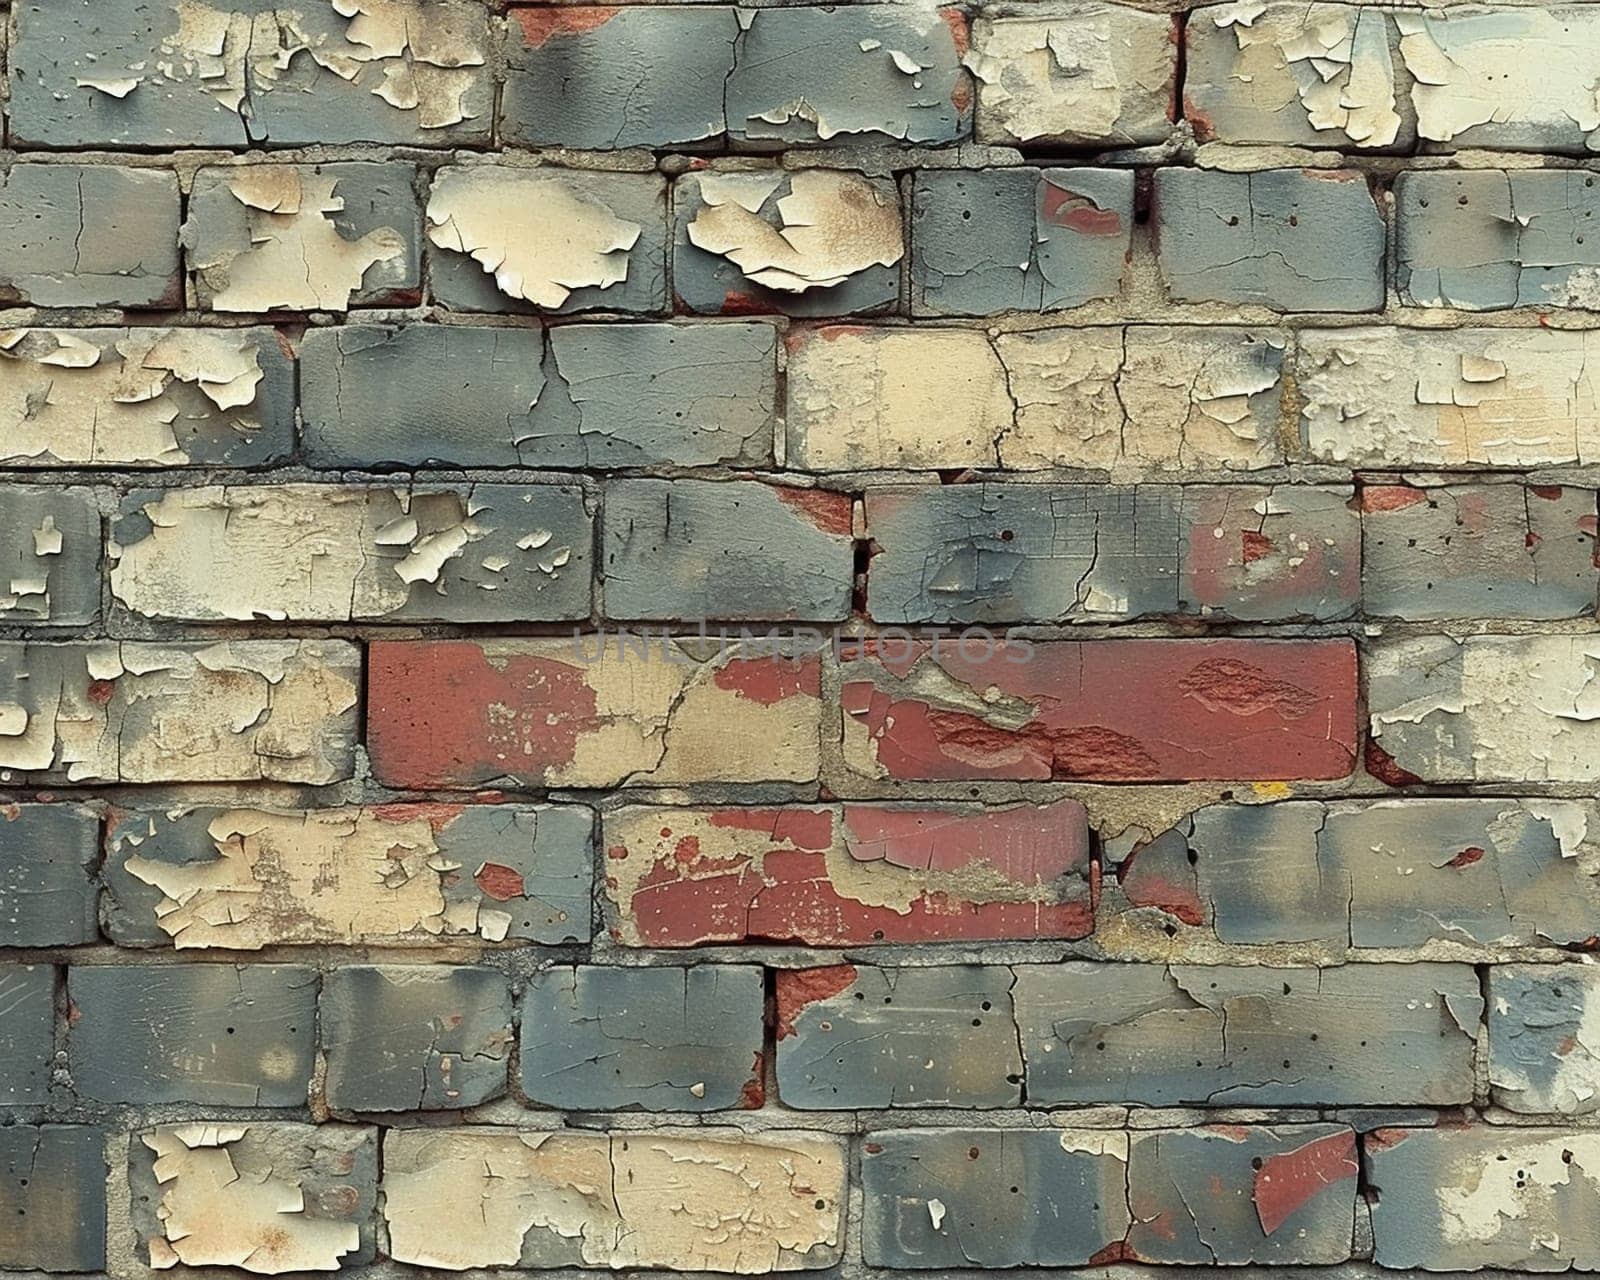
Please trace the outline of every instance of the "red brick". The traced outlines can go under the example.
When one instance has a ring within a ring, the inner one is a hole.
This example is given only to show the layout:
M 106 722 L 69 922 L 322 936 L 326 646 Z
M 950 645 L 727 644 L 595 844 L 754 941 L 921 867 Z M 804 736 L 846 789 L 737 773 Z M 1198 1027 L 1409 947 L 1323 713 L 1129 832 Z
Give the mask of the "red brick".
M 988 650 L 951 641 L 899 644 L 844 657 L 842 701 L 845 759 L 857 773 L 903 779 L 1080 779 L 1114 781 L 1333 779 L 1352 772 L 1357 742 L 1357 685 L 1355 647 L 1346 640 L 1290 641 L 1221 639 L 1000 643 Z
M 988 810 L 974 806 L 910 807 L 855 804 L 829 807 L 698 809 L 638 807 L 618 810 L 606 819 L 605 888 L 616 913 L 613 935 L 628 946 L 691 946 L 715 942 L 792 941 L 813 945 L 1084 937 L 1093 930 L 1088 835 L 1084 808 L 1074 800 L 1047 805 Z

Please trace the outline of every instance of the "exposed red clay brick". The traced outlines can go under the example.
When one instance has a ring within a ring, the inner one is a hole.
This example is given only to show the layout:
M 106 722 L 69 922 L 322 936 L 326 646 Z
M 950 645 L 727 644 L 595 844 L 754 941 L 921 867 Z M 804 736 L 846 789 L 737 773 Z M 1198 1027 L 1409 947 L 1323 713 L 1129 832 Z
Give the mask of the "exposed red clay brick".
M 1267 1157 L 1256 1172 L 1252 1195 L 1263 1232 L 1270 1237 L 1299 1209 L 1329 1186 L 1358 1176 L 1354 1131 L 1345 1131 L 1316 1139 L 1293 1151 Z
M 1399 765 L 1392 756 L 1374 741 L 1368 740 L 1364 748 L 1364 766 L 1369 775 L 1391 787 L 1405 787 L 1422 783 L 1423 779 Z
M 1046 221 L 1087 235 L 1098 236 L 1119 236 L 1122 232 L 1122 217 L 1117 211 L 1097 209 L 1087 198 L 1077 193 L 1045 182 L 1042 191 L 1042 212 Z
M 776 1038 L 781 1041 L 795 1034 L 795 1021 L 804 1008 L 847 990 L 856 979 L 858 971 L 854 965 L 843 964 L 810 969 L 778 971 L 775 977 L 776 1021 Z
M 814 661 L 802 661 L 775 655 L 732 663 L 718 670 L 713 677 L 713 684 L 762 705 L 774 705 L 790 697 L 803 693 L 815 697 L 820 696 L 820 665 Z
M 474 881 L 486 896 L 496 901 L 506 901 L 524 896 L 525 884 L 522 875 L 513 868 L 487 861 L 474 873 Z
M 620 8 L 613 6 L 567 6 L 547 7 L 513 7 L 510 15 L 518 24 L 523 34 L 524 43 L 531 48 L 540 47 L 554 36 L 579 34 L 601 27 L 618 14 Z
M 852 530 L 852 500 L 849 495 L 826 490 L 788 486 L 773 486 L 772 490 L 780 501 L 803 516 L 825 533 L 849 537 Z

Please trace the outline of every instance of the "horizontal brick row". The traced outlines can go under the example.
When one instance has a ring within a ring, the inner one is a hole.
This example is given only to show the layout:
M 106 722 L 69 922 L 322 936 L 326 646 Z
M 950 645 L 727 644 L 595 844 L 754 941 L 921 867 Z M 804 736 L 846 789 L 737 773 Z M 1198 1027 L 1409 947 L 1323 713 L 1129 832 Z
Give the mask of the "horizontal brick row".
M 14 165 L 0 191 L 0 227 L 12 224 L 0 262 L 0 295 L 37 306 L 169 309 L 182 303 L 186 280 L 200 309 L 220 314 L 309 313 L 434 302 L 460 312 L 780 313 L 814 317 L 898 310 L 904 280 L 913 317 L 1058 312 L 1126 294 L 1134 248 L 1135 172 L 1131 169 L 1017 167 L 915 172 L 904 213 L 895 179 L 825 168 L 687 172 L 670 183 L 662 174 L 486 164 L 450 164 L 427 177 L 407 162 L 204 166 L 195 173 L 180 229 L 178 179 L 166 170 L 33 162 Z M 1172 303 L 1252 304 L 1278 311 L 1370 312 L 1383 309 L 1389 280 L 1384 219 L 1365 175 L 1350 169 L 1276 169 L 1247 173 L 1165 166 L 1153 175 L 1154 263 Z M 1407 171 L 1394 182 L 1399 302 L 1415 308 L 1600 308 L 1592 283 L 1600 258 L 1600 237 L 1585 241 L 1600 195 L 1584 170 Z M 1461 266 L 1461 244 L 1473 244 L 1472 263 Z
M 1381 483 L 1360 486 L 1012 484 L 867 487 L 858 513 L 848 493 L 746 481 L 614 479 L 586 493 L 578 484 L 241 485 L 127 490 L 0 485 L 0 563 L 11 569 L 0 622 L 83 627 L 99 618 L 104 575 L 114 627 L 130 616 L 167 621 L 458 622 L 581 622 L 595 615 L 623 621 L 844 621 L 861 596 L 865 617 L 882 624 L 995 624 L 1178 617 L 1252 621 L 1335 620 L 1360 615 L 1406 619 L 1594 617 L 1599 586 L 1595 489 L 1513 483 Z
M 1181 113 L 1203 140 L 1384 152 L 1417 150 L 1419 144 L 1588 154 L 1596 125 L 1583 46 L 1596 35 L 1586 7 L 1479 6 L 1459 15 L 1337 3 L 1197 6 L 1180 28 L 1170 16 L 1109 5 L 1053 16 L 982 16 L 970 23 L 958 10 L 684 7 L 511 6 L 503 22 L 474 0 L 403 11 L 356 6 L 310 17 L 239 3 L 216 31 L 166 29 L 141 0 L 38 0 L 20 5 L 11 71 L 11 132 L 23 145 L 169 148 L 364 142 L 435 146 L 502 144 L 606 150 L 631 147 L 703 147 L 723 140 L 757 149 L 843 143 L 947 144 L 961 140 L 1105 147 L 1164 141 L 1179 111 L 1178 44 L 1184 45 Z M 283 67 L 274 55 L 290 46 L 308 51 Z
M 251 1264 L 258 1271 L 338 1270 L 374 1261 L 382 1238 L 392 1261 L 417 1268 L 574 1267 L 761 1273 L 831 1267 L 842 1259 L 850 1175 L 844 1139 L 797 1129 L 754 1134 L 722 1129 L 520 1131 L 490 1126 L 381 1130 L 370 1125 L 176 1122 L 115 1134 L 93 1126 L 13 1126 L 0 1131 L 0 1207 L 25 1225 L 0 1240 L 0 1266 L 94 1272 L 105 1264 L 105 1169 L 111 1161 L 129 1169 L 140 1259 L 159 1267 Z M 1096 1265 L 1112 1260 L 1178 1265 L 1339 1264 L 1355 1256 L 1356 1221 L 1370 1213 L 1372 1259 L 1382 1267 L 1448 1270 L 1521 1265 L 1535 1257 L 1547 1270 L 1600 1269 L 1598 1141 L 1592 1131 L 1491 1126 L 1354 1128 L 1337 1122 L 1151 1129 L 906 1129 L 870 1132 L 860 1141 L 861 1253 L 866 1265 L 908 1270 Z M 1465 1210 L 1475 1198 L 1516 1210 L 1481 1216 Z M 262 1188 L 289 1207 L 264 1210 Z
M 795 471 L 1085 468 L 1127 476 L 1248 473 L 1299 463 L 1355 468 L 1509 468 L 1600 462 L 1600 420 L 1590 332 L 1540 329 L 1257 328 L 1150 325 L 989 334 L 950 326 L 791 328 L 784 395 L 777 393 L 777 330 L 766 322 L 574 324 L 543 329 L 486 325 L 351 325 L 307 330 L 301 339 L 271 328 L 24 329 L 0 336 L 0 463 L 10 468 L 262 466 L 298 458 L 315 467 L 548 467 L 602 471 L 639 466 L 761 466 L 773 463 L 775 434 L 783 437 L 785 465 Z M 297 450 L 296 405 L 304 424 Z
M 1516 948 L 1592 949 L 1600 900 L 1596 814 L 1589 801 L 1484 797 L 1208 805 L 1157 832 L 1097 822 L 1100 853 L 1092 853 L 1088 815 L 1077 800 L 993 807 L 942 802 L 698 806 L 617 805 L 600 818 L 584 805 L 422 803 L 299 810 L 206 807 L 113 809 L 105 820 L 87 803 L 20 804 L 0 822 L 0 947 L 73 947 L 107 938 L 125 947 L 255 952 L 269 946 L 426 947 L 434 943 L 588 944 L 596 935 L 592 897 L 598 878 L 605 936 L 625 948 L 785 943 L 820 946 L 1090 938 L 1114 955 L 1212 956 L 1220 943 L 1242 960 L 1281 962 L 1286 948 L 1332 960 L 1381 951 L 1420 956 L 1448 945 L 1478 955 Z

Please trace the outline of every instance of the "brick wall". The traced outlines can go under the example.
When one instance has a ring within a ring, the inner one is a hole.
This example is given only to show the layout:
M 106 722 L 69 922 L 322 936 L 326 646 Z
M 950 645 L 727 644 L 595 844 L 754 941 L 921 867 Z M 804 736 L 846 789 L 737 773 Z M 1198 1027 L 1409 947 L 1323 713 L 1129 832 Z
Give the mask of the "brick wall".
M 1190 8 L 1091 3 L 546 6 L 491 0 L 4 0 L 8 95 L 0 239 L 0 1271 L 213 1277 L 331 1270 L 384 1280 L 461 1270 L 897 1273 L 1027 1267 L 1600 1271 L 1600 630 L 1596 630 L 1600 316 L 1600 4 L 1387 8 L 1264 0 Z

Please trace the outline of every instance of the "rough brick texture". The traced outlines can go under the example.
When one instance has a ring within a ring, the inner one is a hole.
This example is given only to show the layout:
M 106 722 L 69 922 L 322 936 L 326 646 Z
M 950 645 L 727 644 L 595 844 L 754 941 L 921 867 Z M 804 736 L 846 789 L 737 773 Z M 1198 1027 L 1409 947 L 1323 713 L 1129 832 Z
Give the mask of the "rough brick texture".
M 1600 1273 L 1600 339 L 1600 0 L 1048 0 L 623 0 L 0 0 L 0 1056 L 0 1277 L 654 1275 L 817 1273 L 838 1280 L 1030 1269 L 1142 1280 L 1232 1268 L 1244 1277 Z

